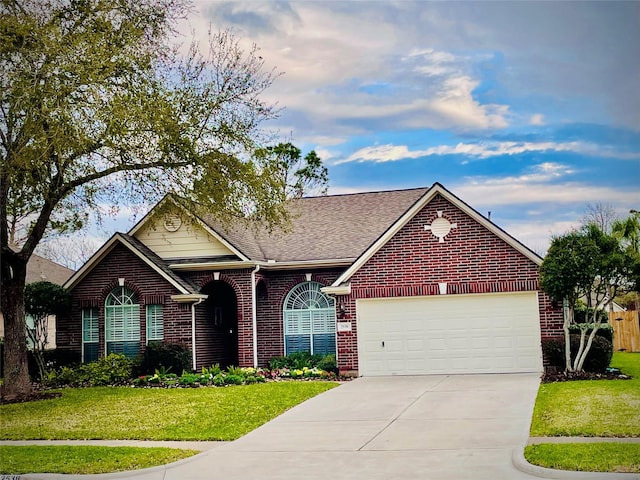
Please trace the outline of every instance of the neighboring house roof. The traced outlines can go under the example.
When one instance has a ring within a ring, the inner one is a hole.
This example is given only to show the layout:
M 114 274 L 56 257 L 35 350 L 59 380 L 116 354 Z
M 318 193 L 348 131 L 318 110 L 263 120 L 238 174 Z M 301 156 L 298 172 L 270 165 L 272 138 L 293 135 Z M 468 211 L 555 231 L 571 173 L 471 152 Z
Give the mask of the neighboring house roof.
M 71 276 L 74 272 L 70 269 L 52 261 L 37 255 L 33 254 L 27 263 L 26 284 L 28 284 L 40 281 L 46 281 L 60 285 L 64 284 Z

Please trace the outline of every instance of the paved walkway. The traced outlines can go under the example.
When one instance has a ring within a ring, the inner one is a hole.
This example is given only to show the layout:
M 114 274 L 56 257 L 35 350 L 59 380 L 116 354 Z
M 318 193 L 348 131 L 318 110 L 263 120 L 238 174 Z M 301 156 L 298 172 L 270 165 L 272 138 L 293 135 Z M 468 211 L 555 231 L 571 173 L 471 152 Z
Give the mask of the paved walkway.
M 558 472 L 528 465 L 521 454 L 527 440 L 530 420 L 539 381 L 538 375 L 480 375 L 360 378 L 311 399 L 236 441 L 227 443 L 195 442 L 206 449 L 201 454 L 172 464 L 140 471 L 90 476 L 22 475 L 21 480 L 67 478 L 162 480 L 260 479 L 264 480 L 333 479 L 400 480 L 405 479 L 454 480 L 533 480 L 529 474 L 551 478 L 610 478 L 611 474 L 581 474 L 561 472 L 570 476 L 549 476 Z M 180 447 L 194 448 L 190 442 Z

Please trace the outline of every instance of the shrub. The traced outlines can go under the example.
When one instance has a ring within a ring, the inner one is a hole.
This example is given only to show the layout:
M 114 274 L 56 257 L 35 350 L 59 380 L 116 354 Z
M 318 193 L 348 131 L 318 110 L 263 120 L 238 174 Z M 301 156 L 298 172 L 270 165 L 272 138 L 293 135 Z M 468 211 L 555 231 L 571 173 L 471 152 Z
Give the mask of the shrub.
M 101 386 L 119 384 L 131 379 L 133 372 L 133 361 L 122 354 L 109 354 L 108 356 L 98 359 L 97 361 L 82 365 L 79 367 L 82 383 L 86 383 L 92 386 Z
M 602 337 L 606 339 L 610 342 L 613 343 L 613 328 L 610 324 L 606 323 L 601 325 L 597 331 L 596 336 Z M 570 334 L 574 334 L 579 335 L 581 331 L 579 325 L 571 325 L 569 328 Z M 587 329 L 587 336 L 591 333 L 592 329 Z
M 585 371 L 596 372 L 602 372 L 609 366 L 613 353 L 613 347 L 611 342 L 604 337 L 595 335 L 591 348 L 588 354 L 583 367 Z M 564 370 L 565 361 L 564 358 L 564 339 L 559 340 L 543 340 L 542 345 L 543 353 L 550 365 Z M 580 335 L 570 335 L 572 361 L 574 360 L 579 347 Z
M 244 380 L 244 378 L 238 375 L 229 374 L 224 377 L 224 383 L 230 385 L 239 385 L 243 384 Z
M 133 371 L 133 361 L 122 354 L 111 354 L 106 357 L 101 358 L 97 361 L 86 364 L 79 365 L 74 368 L 68 366 L 64 366 L 56 370 L 49 372 L 46 378 L 47 383 L 53 386 L 94 386 L 115 385 L 124 383 L 131 379 Z
M 199 374 L 189 373 L 183 373 L 179 380 L 180 385 L 191 386 L 196 386 L 199 384 L 201 377 Z
M 299 370 L 305 368 L 318 368 L 329 371 L 335 371 L 337 368 L 336 359 L 335 355 L 310 354 L 309 352 L 295 352 L 283 357 L 274 357 L 269 360 L 269 367 L 271 370 L 290 369 L 294 369 Z
M 139 369 L 138 373 L 143 375 L 152 373 L 156 370 L 164 367 L 166 370 L 170 370 L 178 374 L 184 371 L 191 371 L 192 367 L 192 361 L 191 352 L 188 346 L 182 343 L 167 343 L 155 341 L 147 345 L 140 361 Z
M 220 374 L 215 375 L 212 380 L 212 384 L 219 387 L 225 385 L 225 377 L 222 373 L 218 373 Z
M 332 372 L 337 374 L 338 370 L 336 357 L 333 353 L 325 356 L 317 363 L 316 367 L 327 372 Z
M 226 371 L 227 375 L 230 376 L 235 376 L 239 377 L 243 380 L 247 375 L 247 373 L 245 369 L 240 367 L 230 366 L 229 366 Z

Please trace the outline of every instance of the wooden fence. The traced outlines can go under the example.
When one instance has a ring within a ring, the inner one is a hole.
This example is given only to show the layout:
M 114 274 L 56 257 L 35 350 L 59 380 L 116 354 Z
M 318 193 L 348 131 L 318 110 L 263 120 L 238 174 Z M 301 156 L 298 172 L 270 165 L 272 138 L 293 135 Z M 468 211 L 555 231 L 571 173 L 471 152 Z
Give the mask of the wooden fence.
M 622 312 L 609 312 L 609 323 L 612 325 L 614 334 L 613 340 L 614 351 L 640 352 L 640 319 L 638 311 L 626 311 Z

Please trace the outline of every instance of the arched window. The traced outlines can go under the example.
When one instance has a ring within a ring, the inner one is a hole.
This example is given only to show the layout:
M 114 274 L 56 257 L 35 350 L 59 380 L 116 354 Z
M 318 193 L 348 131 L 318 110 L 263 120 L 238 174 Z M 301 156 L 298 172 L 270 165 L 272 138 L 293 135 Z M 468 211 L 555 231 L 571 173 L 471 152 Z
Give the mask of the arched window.
M 295 352 L 304 351 L 314 354 L 336 354 L 336 319 L 334 299 L 320 292 L 321 284 L 314 282 L 305 282 L 295 286 L 289 293 L 285 299 L 283 315 L 284 323 L 285 355 Z
M 108 294 L 105 303 L 105 327 L 106 353 L 122 353 L 130 357 L 138 355 L 140 347 L 140 308 L 138 299 L 134 292 L 128 288 L 124 287 L 117 287 Z

